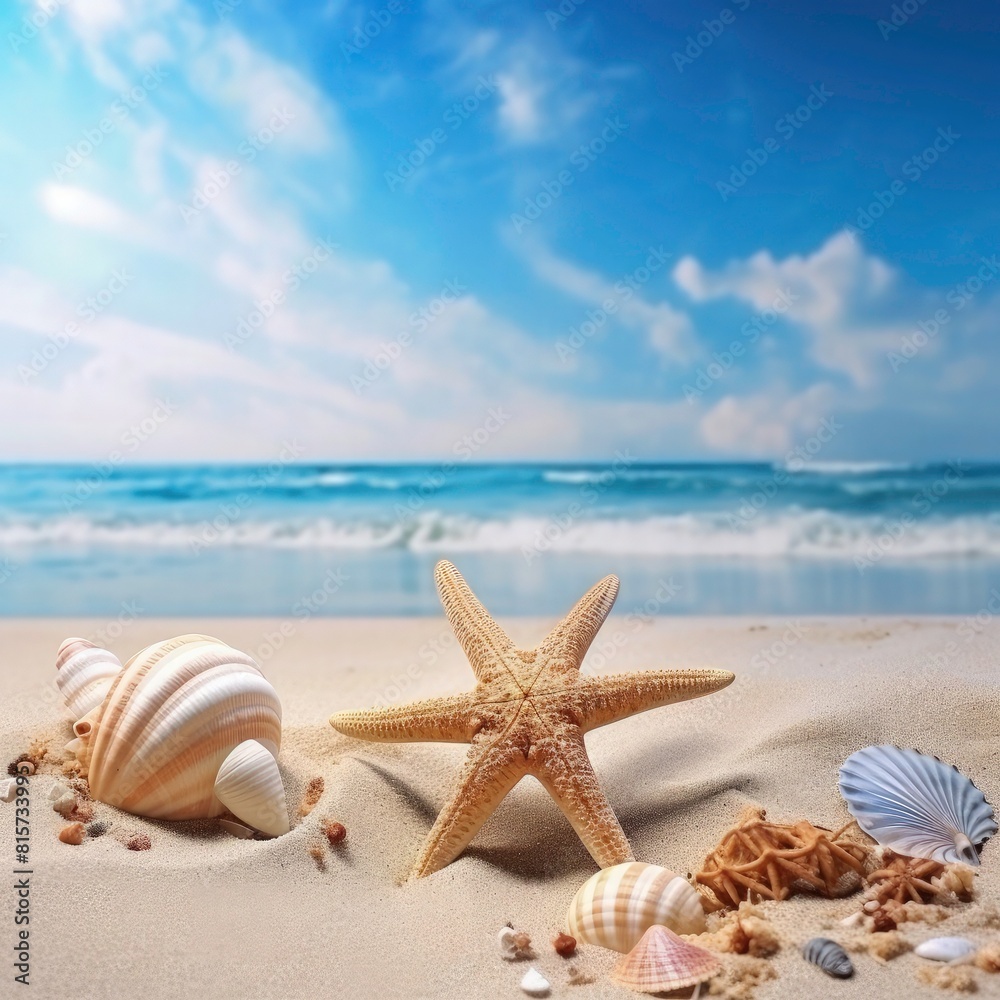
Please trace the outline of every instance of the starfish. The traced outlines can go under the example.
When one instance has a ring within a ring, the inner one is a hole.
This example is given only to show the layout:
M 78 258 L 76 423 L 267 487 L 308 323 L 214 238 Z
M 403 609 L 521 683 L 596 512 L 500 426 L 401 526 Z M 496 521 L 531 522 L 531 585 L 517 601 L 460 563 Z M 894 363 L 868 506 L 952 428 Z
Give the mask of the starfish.
M 584 746 L 584 733 L 639 712 L 712 693 L 730 685 L 735 676 L 726 670 L 665 670 L 603 676 L 586 676 L 579 673 L 583 658 L 616 599 L 619 582 L 612 574 L 596 584 L 534 650 L 520 650 L 495 622 L 451 563 L 442 560 L 435 568 L 435 580 L 446 615 L 475 673 L 477 684 L 471 693 L 430 699 L 399 707 L 335 713 L 329 721 L 342 734 L 370 741 L 471 743 L 471 748 L 453 795 L 436 819 L 412 873 L 421 878 L 444 868 L 464 850 L 493 810 L 523 776 L 534 775 L 557 802 L 597 864 L 606 867 L 633 859 L 629 843 L 598 781 Z

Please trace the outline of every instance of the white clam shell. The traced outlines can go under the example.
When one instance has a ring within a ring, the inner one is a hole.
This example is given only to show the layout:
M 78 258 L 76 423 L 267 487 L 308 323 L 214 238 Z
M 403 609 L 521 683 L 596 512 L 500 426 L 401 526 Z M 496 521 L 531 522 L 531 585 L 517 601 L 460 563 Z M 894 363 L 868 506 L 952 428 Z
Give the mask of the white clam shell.
M 979 866 L 977 848 L 997 831 L 993 810 L 980 790 L 956 769 L 929 755 L 888 745 L 867 747 L 849 757 L 840 770 L 840 789 L 850 811 L 864 831 L 880 844 L 906 856 L 930 859 L 943 863 L 962 863 Z
M 129 660 L 113 682 L 103 702 L 75 724 L 75 751 L 94 798 L 130 812 L 153 818 L 178 820 L 219 816 L 226 808 L 215 793 L 216 778 L 223 761 L 244 741 L 255 740 L 276 758 L 281 738 L 281 707 L 276 693 L 250 656 L 206 635 L 187 635 L 148 646 Z
M 56 661 L 56 684 L 65 703 L 74 720 L 79 719 L 101 704 L 114 679 L 122 669 L 121 661 L 111 652 L 98 646 L 86 639 L 72 637 L 63 641 L 58 651 Z
M 976 946 L 969 940 L 961 937 L 937 937 L 923 942 L 914 949 L 916 956 L 936 961 L 947 962 L 957 961 L 969 956 L 976 950 Z
M 626 953 L 634 947 L 648 928 L 654 925 L 664 925 L 679 934 L 699 933 L 705 930 L 706 922 L 700 895 L 684 878 L 661 866 L 637 862 L 626 862 L 603 870 L 591 877 L 577 893 L 570 905 L 567 918 L 569 933 L 578 940 Z
M 531 967 L 525 974 L 520 983 L 520 989 L 527 994 L 533 996 L 546 996 L 549 992 L 551 987 L 547 979 L 535 968 Z
M 215 782 L 215 795 L 233 814 L 256 829 L 270 836 L 280 836 L 290 831 L 285 794 L 275 758 L 268 749 L 255 740 L 246 740 L 232 750 L 220 767 Z

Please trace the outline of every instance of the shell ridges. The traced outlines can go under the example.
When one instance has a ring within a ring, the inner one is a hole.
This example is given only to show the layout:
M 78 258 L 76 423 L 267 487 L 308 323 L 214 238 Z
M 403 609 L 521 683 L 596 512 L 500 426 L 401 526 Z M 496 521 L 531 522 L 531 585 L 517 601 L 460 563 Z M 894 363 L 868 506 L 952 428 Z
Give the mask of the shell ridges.
M 643 993 L 662 993 L 691 987 L 714 976 L 722 968 L 719 960 L 710 952 L 684 940 L 664 925 L 654 925 L 647 929 L 635 947 L 615 965 L 613 979 L 627 988 Z
M 844 949 L 836 942 L 828 938 L 818 937 L 810 940 L 803 945 L 802 952 L 805 959 L 814 964 L 830 976 L 837 978 L 848 978 L 853 975 L 854 970 L 852 962 Z
M 699 933 L 705 929 L 705 917 L 700 895 L 686 880 L 664 867 L 640 862 L 625 862 L 602 870 L 591 877 L 577 893 L 570 905 L 567 917 L 569 933 L 580 940 L 625 953 L 634 947 L 648 928 L 654 925 L 663 925 L 678 933 Z
M 171 820 L 210 818 L 225 811 L 215 792 L 215 780 L 224 761 L 237 746 L 252 739 L 276 757 L 281 739 L 281 707 L 276 693 L 251 657 L 210 636 L 185 635 L 148 646 L 130 659 L 113 680 L 102 703 L 76 722 L 74 748 L 94 798 L 138 815 Z
M 861 828 L 880 844 L 906 856 L 930 859 L 943 863 L 979 864 L 977 848 L 998 831 L 993 809 L 978 788 L 956 768 L 930 755 L 889 745 L 879 745 L 860 750 L 847 759 L 840 769 L 840 790 Z

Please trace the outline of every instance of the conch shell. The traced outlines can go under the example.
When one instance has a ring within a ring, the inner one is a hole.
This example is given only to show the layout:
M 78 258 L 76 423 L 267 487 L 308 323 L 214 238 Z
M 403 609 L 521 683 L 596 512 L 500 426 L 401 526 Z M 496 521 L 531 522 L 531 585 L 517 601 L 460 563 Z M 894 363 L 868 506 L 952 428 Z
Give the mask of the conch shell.
M 102 702 L 79 719 L 73 727 L 76 737 L 67 747 L 75 753 L 94 798 L 132 813 L 152 818 L 178 820 L 215 817 L 230 809 L 239 819 L 274 837 L 290 830 L 281 779 L 276 762 L 281 736 L 281 707 L 276 693 L 251 657 L 210 636 L 191 634 L 150 645 L 131 658 L 112 681 Z

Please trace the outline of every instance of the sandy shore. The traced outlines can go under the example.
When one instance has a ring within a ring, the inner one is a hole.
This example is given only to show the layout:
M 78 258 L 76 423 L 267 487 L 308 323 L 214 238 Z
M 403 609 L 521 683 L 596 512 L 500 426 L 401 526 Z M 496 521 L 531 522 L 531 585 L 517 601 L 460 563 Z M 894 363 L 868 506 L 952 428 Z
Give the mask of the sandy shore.
M 256 655 L 282 699 L 285 715 L 281 762 L 294 814 L 309 779 L 323 777 L 326 791 L 313 812 L 286 836 L 272 841 L 239 841 L 212 824 L 171 824 L 143 820 L 99 804 L 96 818 L 112 821 L 107 834 L 74 847 L 56 840 L 63 822 L 46 801 L 57 768 L 46 764 L 31 782 L 33 997 L 268 998 L 521 997 L 518 984 L 528 965 L 500 960 L 494 935 L 507 920 L 531 933 L 539 947 L 536 965 L 553 983 L 553 997 L 627 997 L 605 977 L 614 954 L 585 948 L 577 964 L 597 977 L 593 985 L 567 986 L 566 963 L 547 945 L 576 889 L 597 869 L 552 800 L 533 779 L 518 784 L 458 862 L 424 881 L 403 882 L 464 755 L 461 745 L 366 745 L 337 735 L 326 723 L 331 711 L 467 690 L 472 674 L 442 617 L 404 620 L 365 619 L 296 622 L 273 651 L 281 623 L 256 619 L 133 622 L 109 645 L 124 658 L 150 641 L 189 631 L 208 632 Z M 919 746 L 957 765 L 1000 804 L 1000 628 L 969 635 L 957 619 L 837 619 L 810 621 L 687 618 L 640 622 L 611 618 L 587 662 L 598 673 L 660 667 L 715 666 L 735 671 L 737 683 L 710 698 L 649 712 L 588 735 L 590 755 L 639 859 L 664 864 L 683 874 L 695 869 L 745 805 L 759 802 L 776 821 L 802 819 L 833 827 L 850 819 L 836 789 L 837 766 L 854 750 L 877 741 Z M 71 735 L 52 686 L 54 651 L 67 634 L 91 635 L 105 624 L 94 620 L 5 620 L 0 687 L 0 749 L 6 763 L 38 740 L 57 751 Z M 919 959 L 906 954 L 885 966 L 862 954 L 853 981 L 830 981 L 798 956 L 796 945 L 858 907 L 857 901 L 803 898 L 769 908 L 785 942 L 773 963 L 778 978 L 756 989 L 759 998 L 928 998 L 948 995 L 917 980 Z M 966 932 L 977 941 L 1000 940 L 983 916 L 1000 903 L 1000 844 L 985 849 L 976 900 L 940 925 L 903 924 L 910 940 Z M 528 647 L 543 637 L 551 621 L 505 620 L 513 639 Z M 8 873 L 14 866 L 12 806 L 0 803 L 0 840 Z M 347 826 L 347 842 L 335 852 L 326 847 L 318 827 L 329 816 Z M 14 942 L 13 891 L 6 888 L 1 942 L 8 957 Z M 979 995 L 1000 996 L 1000 977 L 979 972 Z M 123 845 L 136 831 L 148 834 L 152 847 L 139 853 Z

